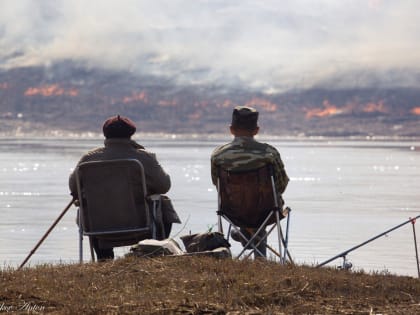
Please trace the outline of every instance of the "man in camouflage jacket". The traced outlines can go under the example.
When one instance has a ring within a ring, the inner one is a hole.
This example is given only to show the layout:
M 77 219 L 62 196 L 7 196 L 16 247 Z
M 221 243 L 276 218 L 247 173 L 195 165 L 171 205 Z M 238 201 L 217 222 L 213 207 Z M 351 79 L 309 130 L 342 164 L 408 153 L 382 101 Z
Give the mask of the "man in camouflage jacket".
M 218 170 L 219 166 L 228 171 L 243 171 L 257 169 L 269 163 L 273 165 L 275 184 L 280 208 L 283 204 L 282 194 L 285 190 L 289 180 L 279 153 L 274 147 L 268 144 L 259 142 L 254 139 L 259 130 L 258 123 L 258 113 L 254 108 L 243 106 L 238 106 L 234 108 L 232 116 L 232 123 L 230 127 L 230 131 L 234 137 L 233 141 L 217 148 L 213 152 L 211 158 L 211 173 L 213 185 L 217 185 Z M 265 254 L 265 246 L 261 246 L 261 251 Z

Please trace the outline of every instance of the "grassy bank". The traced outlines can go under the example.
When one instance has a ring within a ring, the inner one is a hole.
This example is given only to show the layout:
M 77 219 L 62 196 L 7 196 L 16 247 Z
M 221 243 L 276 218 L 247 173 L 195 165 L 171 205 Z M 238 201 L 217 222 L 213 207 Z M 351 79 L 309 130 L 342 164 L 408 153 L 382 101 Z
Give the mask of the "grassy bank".
M 78 314 L 257 314 L 420 314 L 420 279 L 383 274 L 372 275 L 322 268 L 283 266 L 271 262 L 219 260 L 206 257 L 170 257 L 155 259 L 146 259 L 131 257 L 111 262 L 81 265 L 39 266 L 18 271 L 14 270 L 1 270 L 0 312 Z

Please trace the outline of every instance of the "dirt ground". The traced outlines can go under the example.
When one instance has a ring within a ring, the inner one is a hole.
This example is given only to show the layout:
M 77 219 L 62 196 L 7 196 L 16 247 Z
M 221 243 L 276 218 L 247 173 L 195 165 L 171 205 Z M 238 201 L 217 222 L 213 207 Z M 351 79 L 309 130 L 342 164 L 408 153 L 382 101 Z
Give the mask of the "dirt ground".
M 219 260 L 207 257 L 182 257 L 142 258 L 130 257 L 109 262 L 79 265 L 39 266 L 25 268 L 19 271 L 12 269 L 0 271 L 0 313 L 42 314 L 46 313 L 57 314 L 408 314 L 420 314 L 420 280 L 416 278 L 397 276 L 386 274 L 368 274 L 361 272 L 351 272 L 326 268 L 284 265 L 263 261 L 235 261 L 228 259 Z

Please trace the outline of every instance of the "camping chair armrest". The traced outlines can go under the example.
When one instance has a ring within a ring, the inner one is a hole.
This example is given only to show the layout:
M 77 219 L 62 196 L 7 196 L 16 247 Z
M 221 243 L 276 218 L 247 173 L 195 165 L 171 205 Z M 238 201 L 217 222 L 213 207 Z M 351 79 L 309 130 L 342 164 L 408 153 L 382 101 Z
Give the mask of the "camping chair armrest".
M 287 217 L 291 211 L 292 210 L 288 207 L 284 208 L 282 211 L 281 209 L 281 215 L 282 213 L 283 217 Z
M 159 201 L 161 199 L 161 195 L 159 194 L 155 194 L 147 196 L 147 198 L 153 201 Z

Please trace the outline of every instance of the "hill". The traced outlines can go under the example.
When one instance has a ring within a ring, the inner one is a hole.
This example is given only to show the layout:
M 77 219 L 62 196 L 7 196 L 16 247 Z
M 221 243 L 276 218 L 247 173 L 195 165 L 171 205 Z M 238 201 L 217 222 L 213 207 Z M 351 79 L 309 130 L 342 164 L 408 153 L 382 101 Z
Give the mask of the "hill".
M 28 308 L 34 312 L 61 314 L 318 314 L 420 314 L 420 280 L 408 277 L 400 277 L 387 274 L 377 274 L 371 275 L 360 272 L 351 272 L 325 268 L 313 268 L 302 266 L 281 265 L 264 261 L 247 261 L 217 260 L 206 257 L 172 257 L 148 259 L 131 257 L 110 262 L 79 265 L 39 266 L 18 271 L 14 270 L 1 271 L 0 305 L 2 312 L 21 311 L 27 313 Z
M 268 94 L 239 87 L 190 85 L 180 85 L 169 78 L 142 76 L 129 72 L 92 68 L 67 61 L 45 66 L 14 68 L 0 71 L 0 132 L 12 134 L 18 132 L 61 130 L 74 132 L 89 131 L 98 132 L 105 118 L 117 114 L 129 116 L 139 125 L 140 132 L 188 133 L 216 133 L 224 130 L 229 123 L 232 108 L 236 105 L 248 105 L 256 107 L 261 113 L 262 132 L 283 136 L 400 136 L 410 137 L 420 136 L 420 89 L 408 88 L 353 88 L 339 89 L 317 88 Z

